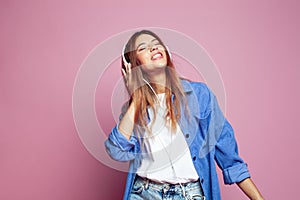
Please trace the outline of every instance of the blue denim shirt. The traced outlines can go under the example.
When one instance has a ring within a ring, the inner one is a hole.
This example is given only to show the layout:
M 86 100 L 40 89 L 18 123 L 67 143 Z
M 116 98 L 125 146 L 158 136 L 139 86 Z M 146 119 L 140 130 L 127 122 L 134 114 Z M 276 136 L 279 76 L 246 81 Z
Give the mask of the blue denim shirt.
M 250 177 L 247 165 L 238 155 L 238 149 L 233 130 L 231 126 L 224 116 L 218 104 L 215 96 L 206 84 L 198 82 L 191 82 L 186 80 L 182 80 L 182 85 L 186 95 L 189 112 L 188 116 L 181 105 L 181 116 L 178 123 L 184 135 L 190 150 L 192 160 L 199 177 L 199 181 L 203 189 L 204 194 L 207 200 L 217 200 L 221 199 L 219 186 L 215 162 L 219 166 L 222 171 L 225 184 L 232 184 L 243 180 Z M 140 165 L 142 157 L 140 144 L 134 131 L 129 140 L 118 131 L 118 123 L 113 129 L 105 143 L 107 153 L 115 160 L 120 161 L 128 161 L 130 162 L 125 191 L 124 200 L 128 199 L 132 188 L 137 169 Z M 121 120 L 127 109 L 128 108 L 124 107 L 120 116 Z

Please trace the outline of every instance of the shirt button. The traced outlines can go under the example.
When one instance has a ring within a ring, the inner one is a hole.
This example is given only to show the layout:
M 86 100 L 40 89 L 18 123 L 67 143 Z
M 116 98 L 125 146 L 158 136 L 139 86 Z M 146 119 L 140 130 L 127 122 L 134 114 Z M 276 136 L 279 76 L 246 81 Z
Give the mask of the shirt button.
M 188 137 L 189 139 L 189 134 L 188 133 L 185 135 L 187 139 Z
M 205 182 L 204 181 L 203 177 L 201 180 L 201 183 Z
M 193 158 L 194 162 L 196 160 L 196 156 L 194 156 Z

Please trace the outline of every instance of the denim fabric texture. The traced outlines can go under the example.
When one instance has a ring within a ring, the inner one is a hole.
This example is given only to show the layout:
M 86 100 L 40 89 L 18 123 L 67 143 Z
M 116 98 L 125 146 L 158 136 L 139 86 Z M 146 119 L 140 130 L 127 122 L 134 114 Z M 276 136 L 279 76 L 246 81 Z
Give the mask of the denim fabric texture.
M 187 101 L 187 105 L 189 109 L 189 115 L 187 116 L 184 111 L 184 106 L 181 106 L 181 115 L 178 123 L 184 135 L 190 151 L 192 160 L 199 177 L 199 182 L 207 200 L 221 200 L 220 192 L 216 168 L 216 163 L 223 173 L 223 179 L 225 184 L 232 184 L 243 180 L 250 177 L 247 165 L 238 154 L 238 148 L 233 129 L 230 124 L 224 116 L 219 106 L 215 96 L 205 83 L 182 80 L 182 85 L 186 95 Z M 106 151 L 112 159 L 119 161 L 129 161 L 129 167 L 124 196 L 124 200 L 129 199 L 129 196 L 134 188 L 134 181 L 136 176 L 136 172 L 144 156 L 141 151 L 141 147 L 135 131 L 132 134 L 129 140 L 122 135 L 118 130 L 119 122 L 112 130 L 105 142 Z M 128 104 L 123 107 L 120 119 L 121 120 L 127 109 Z
M 138 176 L 136 176 L 136 178 L 134 182 L 133 187 L 129 196 L 129 200 L 186 200 L 205 200 L 199 181 L 183 184 L 163 184 L 152 182 L 148 180 L 143 179 Z

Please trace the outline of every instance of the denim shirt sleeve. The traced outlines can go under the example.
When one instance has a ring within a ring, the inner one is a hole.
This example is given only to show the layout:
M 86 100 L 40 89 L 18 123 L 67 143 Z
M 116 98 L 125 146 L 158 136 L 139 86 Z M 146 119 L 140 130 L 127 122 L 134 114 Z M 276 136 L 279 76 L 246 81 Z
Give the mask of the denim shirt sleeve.
M 107 141 L 106 139 L 105 144 L 106 150 L 110 157 L 118 161 L 129 161 L 135 159 L 136 155 L 139 151 L 139 146 L 137 138 L 132 134 L 128 140 L 119 130 L 119 123 L 114 127 L 109 135 Z M 119 118 L 119 121 L 121 120 L 127 110 L 128 105 L 124 105 L 122 109 L 122 112 Z
M 206 121 L 206 127 L 207 132 L 205 141 L 202 146 L 202 152 L 210 152 L 214 150 L 215 159 L 218 165 L 222 171 L 225 184 L 231 184 L 242 181 L 246 178 L 250 177 L 247 165 L 238 154 L 238 148 L 236 140 L 234 134 L 233 128 L 223 114 L 218 104 L 217 100 L 215 96 L 210 89 L 207 88 L 208 99 L 208 104 L 205 110 L 205 116 L 202 120 Z
M 216 145 L 215 156 L 218 165 L 222 170 L 225 185 L 226 184 L 231 184 L 242 181 L 243 180 L 250 177 L 249 171 L 248 170 L 247 165 L 238 154 L 238 148 L 237 144 L 232 127 L 231 126 L 227 120 L 225 120 L 224 126 Z

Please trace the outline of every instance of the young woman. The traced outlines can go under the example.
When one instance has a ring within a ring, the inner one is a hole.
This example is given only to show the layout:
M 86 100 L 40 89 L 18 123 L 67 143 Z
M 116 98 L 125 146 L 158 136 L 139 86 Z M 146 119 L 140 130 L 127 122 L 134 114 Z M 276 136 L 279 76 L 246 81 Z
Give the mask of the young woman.
M 222 170 L 225 184 L 231 184 L 236 183 L 250 199 L 264 199 L 250 178 L 246 163 L 239 157 L 236 142 L 232 128 L 221 112 L 215 97 L 209 88 L 203 83 L 190 81 L 179 78 L 175 70 L 170 53 L 159 37 L 152 31 L 144 30 L 134 33 L 125 46 L 122 55 L 122 72 L 130 97 L 128 103 L 123 107 L 119 122 L 113 129 L 105 143 L 108 154 L 114 159 L 120 161 L 130 161 L 124 199 L 197 199 L 216 200 L 221 199 L 216 169 L 215 161 Z

